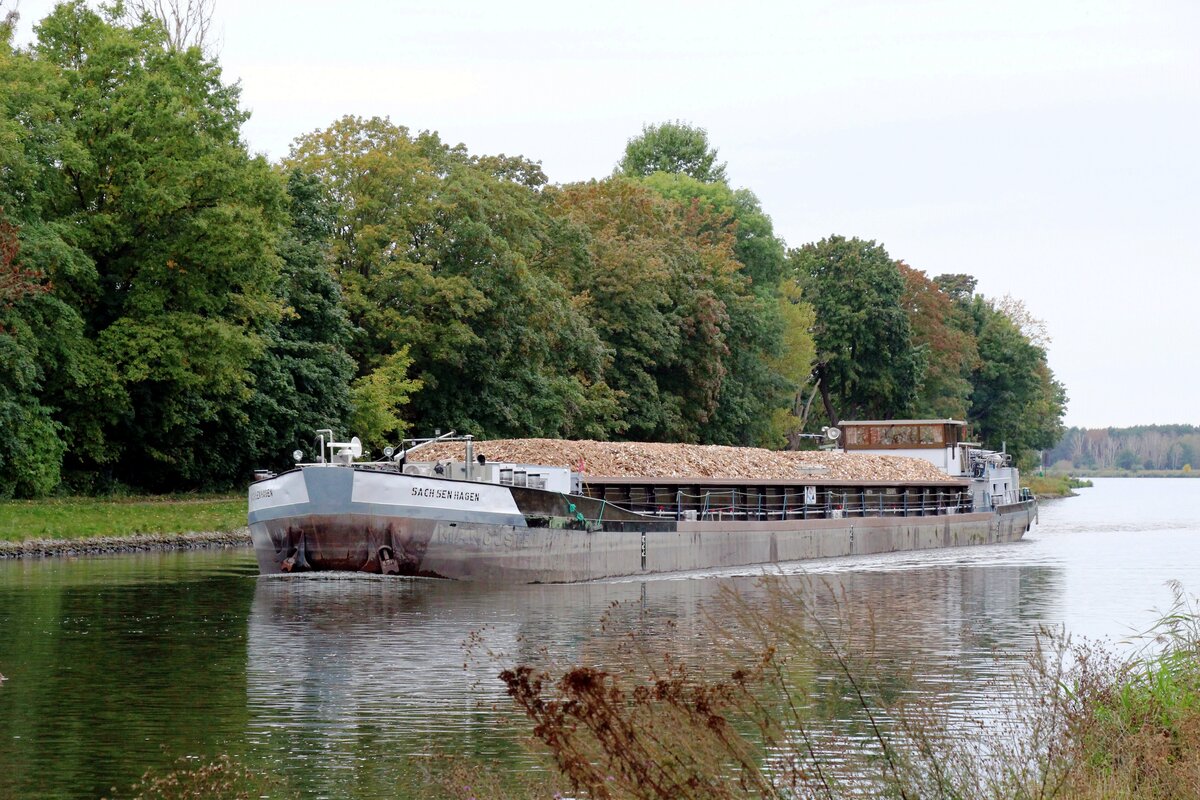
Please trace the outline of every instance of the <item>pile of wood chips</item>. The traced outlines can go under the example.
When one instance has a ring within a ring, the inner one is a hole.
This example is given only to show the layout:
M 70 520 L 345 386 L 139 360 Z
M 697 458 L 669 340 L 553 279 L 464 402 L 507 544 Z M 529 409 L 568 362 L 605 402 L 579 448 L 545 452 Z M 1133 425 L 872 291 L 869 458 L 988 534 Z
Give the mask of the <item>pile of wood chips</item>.
M 474 454 L 484 455 L 488 461 L 567 467 L 593 477 L 657 477 L 777 480 L 789 480 L 810 477 L 832 480 L 874 481 L 947 481 L 948 476 L 929 462 L 915 458 L 830 451 L 774 451 L 765 449 L 708 445 L 532 439 L 475 441 Z M 415 462 L 462 461 L 465 453 L 463 442 L 436 442 L 412 450 L 408 460 Z

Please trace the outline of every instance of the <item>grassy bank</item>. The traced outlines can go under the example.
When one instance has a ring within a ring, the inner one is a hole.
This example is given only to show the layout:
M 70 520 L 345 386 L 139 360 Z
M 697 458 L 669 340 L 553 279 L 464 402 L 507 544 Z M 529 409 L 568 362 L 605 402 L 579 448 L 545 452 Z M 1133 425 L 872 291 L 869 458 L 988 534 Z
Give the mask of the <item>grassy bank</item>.
M 1200 470 L 1159 470 L 1137 469 L 1128 470 L 1118 469 L 1111 469 L 1107 470 L 1077 470 L 1076 474 L 1086 477 L 1131 477 L 1154 478 L 1200 478 Z
M 150 533 L 163 534 L 233 530 L 246 525 L 246 498 L 240 494 L 232 495 L 196 497 L 62 498 L 31 501 L 0 501 L 0 541 L 20 542 L 38 539 L 78 540 L 100 537 L 125 536 Z
M 1074 489 L 1092 487 L 1092 482 L 1085 480 L 1080 480 L 1072 476 L 1053 474 L 1042 475 L 1030 474 L 1022 474 L 1022 481 L 1038 498 L 1068 497 L 1074 495 Z

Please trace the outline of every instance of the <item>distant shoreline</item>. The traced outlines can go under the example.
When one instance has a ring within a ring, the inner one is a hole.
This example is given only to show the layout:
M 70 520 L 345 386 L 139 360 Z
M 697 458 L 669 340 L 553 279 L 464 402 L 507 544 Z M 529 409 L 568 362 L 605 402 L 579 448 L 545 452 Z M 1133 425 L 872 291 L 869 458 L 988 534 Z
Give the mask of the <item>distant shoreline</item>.
M 1179 478 L 1183 479 L 1200 478 L 1200 471 L 1166 470 L 1130 470 L 1126 471 L 1118 470 L 1098 470 L 1094 471 L 1072 470 L 1070 474 L 1075 477 L 1086 479 L 1097 478 Z
M 208 549 L 223 549 L 251 547 L 251 540 L 248 528 L 243 527 L 232 530 L 168 534 L 154 533 L 91 537 L 79 539 L 37 539 L 18 542 L 0 542 L 0 560 L 66 557 Z

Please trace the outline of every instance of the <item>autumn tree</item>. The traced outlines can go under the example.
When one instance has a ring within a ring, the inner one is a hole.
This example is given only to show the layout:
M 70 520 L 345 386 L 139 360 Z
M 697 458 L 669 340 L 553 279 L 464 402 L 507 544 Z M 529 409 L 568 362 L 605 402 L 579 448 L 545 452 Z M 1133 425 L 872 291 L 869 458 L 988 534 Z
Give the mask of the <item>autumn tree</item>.
M 635 180 L 615 178 L 604 181 L 569 185 L 549 194 L 562 220 L 584 232 L 584 255 L 571 276 L 571 288 L 583 311 L 613 355 L 605 372 L 606 382 L 620 394 L 620 435 L 637 440 L 704 441 L 706 427 L 712 424 L 729 371 L 730 356 L 731 304 L 752 298 L 733 252 L 734 240 L 726 224 L 714 218 L 712 211 L 701 206 L 673 203 Z
M 898 261 L 897 265 L 904 280 L 904 290 L 901 302 L 908 315 L 914 345 L 925 353 L 925 366 L 912 411 L 918 417 L 966 419 L 970 405 L 972 386 L 970 378 L 978 358 L 971 317 L 961 303 L 923 272 Z
M 775 235 L 772 220 L 763 210 L 757 197 L 747 189 L 732 190 L 724 181 L 704 182 L 685 173 L 659 171 L 645 177 L 643 183 L 665 197 L 683 205 L 697 204 L 709 215 L 712 222 L 734 237 L 734 254 L 755 291 L 774 295 L 784 274 L 786 253 L 783 241 Z
M 0 206 L 0 308 L 10 308 L 28 296 L 47 291 L 48 287 L 44 275 L 23 265 L 19 257 L 20 245 L 17 226 L 10 222 L 4 212 L 4 208 Z
M 733 238 L 733 254 L 746 280 L 729 284 L 736 291 L 723 299 L 729 313 L 727 376 L 723 382 L 718 406 L 701 437 L 706 441 L 725 444 L 783 443 L 771 420 L 778 421 L 778 411 L 789 409 L 800 384 L 775 368 L 790 358 L 784 351 L 786 327 L 791 308 L 780 303 L 780 282 L 784 273 L 785 248 L 753 193 L 743 189 L 734 191 L 723 182 L 705 183 L 682 173 L 657 172 L 643 179 L 645 185 L 685 208 L 694 207 L 705 215 L 711 230 Z

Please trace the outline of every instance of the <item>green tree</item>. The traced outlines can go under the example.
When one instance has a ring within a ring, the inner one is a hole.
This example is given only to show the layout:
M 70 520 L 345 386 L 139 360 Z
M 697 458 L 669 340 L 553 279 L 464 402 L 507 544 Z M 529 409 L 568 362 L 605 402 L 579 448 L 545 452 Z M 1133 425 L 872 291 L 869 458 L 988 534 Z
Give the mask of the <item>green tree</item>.
M 420 386 L 412 395 L 411 422 L 468 431 L 480 436 L 559 435 L 602 435 L 617 408 L 615 396 L 600 377 L 607 351 L 557 275 L 571 268 L 559 259 L 575 257 L 568 240 L 546 212 L 539 188 L 546 179 L 537 165 L 518 157 L 469 155 L 463 147 L 447 147 L 432 133 L 414 135 L 384 119 L 343 118 L 326 130 L 297 139 L 287 163 L 318 176 L 329 189 L 337 211 L 331 254 L 351 318 L 360 331 L 352 350 L 363 377 L 405 348 Z
M 644 125 L 641 134 L 630 139 L 626 146 L 624 156 L 617 169 L 618 173 L 632 177 L 646 177 L 656 172 L 681 173 L 705 183 L 723 182 L 725 178 L 725 163 L 717 163 L 717 150 L 709 146 L 706 130 L 680 121 L 674 121 L 653 125 Z
M 56 253 L 77 252 L 72 273 L 54 281 L 54 295 L 80 313 L 84 338 L 94 345 L 96 358 L 79 360 L 72 379 L 90 385 L 73 407 L 60 407 L 57 418 L 86 445 L 70 451 L 75 470 L 110 469 L 113 479 L 152 489 L 230 485 L 238 477 L 249 444 L 230 433 L 244 424 L 247 402 L 254 391 L 252 365 L 265 349 L 264 330 L 280 317 L 283 305 L 273 291 L 280 270 L 274 240 L 284 221 L 284 192 L 264 159 L 249 157 L 238 133 L 246 115 L 238 106 L 238 88 L 222 83 L 219 67 L 196 50 L 169 50 L 161 24 L 151 21 L 127 28 L 115 22 L 115 8 L 102 16 L 77 3 L 59 5 L 39 26 L 30 59 L 52 78 L 45 122 L 54 127 L 59 160 L 50 169 L 44 158 L 33 158 L 39 218 L 56 239 L 43 238 L 31 252 L 62 268 Z M 22 115 L 24 127 L 42 124 Z
M 974 321 L 979 360 L 972 374 L 972 403 L 968 418 L 980 439 L 989 446 L 999 448 L 1002 444 L 1020 461 L 1028 462 L 1037 450 L 1051 449 L 1063 435 L 1062 419 L 1067 400 L 1065 389 L 1054 377 L 1047 364 L 1045 351 L 1030 341 L 1014 321 L 984 298 L 976 296 L 970 307 Z
M 412 393 L 421 388 L 420 381 L 410 379 L 407 374 L 412 363 L 406 350 L 402 349 L 387 358 L 371 372 L 355 380 L 351 388 L 352 412 L 350 418 L 350 427 L 367 446 L 380 448 L 389 443 L 403 438 L 409 426 L 402 417 Z
M 944 293 L 955 301 L 964 305 L 969 305 L 975 294 L 977 279 L 970 275 L 958 273 L 956 274 L 943 274 L 936 276 L 933 280 Z
M 912 407 L 924 367 L 924 352 L 913 343 L 910 322 L 901 304 L 905 284 L 899 269 L 882 246 L 870 241 L 835 236 L 789 251 L 792 273 L 817 313 L 814 334 L 816 349 L 814 373 L 829 423 L 834 426 L 843 418 L 892 418 L 906 415 Z
M 402 346 L 409 346 L 416 364 L 459 361 L 462 349 L 476 341 L 469 322 L 486 304 L 486 299 L 464 278 L 438 269 L 429 255 L 438 234 L 436 208 L 442 176 L 434 160 L 445 149 L 431 133 L 410 137 L 407 129 L 378 118 L 366 120 L 346 116 L 325 129 L 296 139 L 284 165 L 318 177 L 328 192 L 336 215 L 330 256 L 351 322 L 357 331 L 351 351 L 361 374 Z
M 84 335 L 83 321 L 76 309 L 80 295 L 97 284 L 94 262 L 75 243 L 77 228 L 70 220 L 55 218 L 62 196 L 60 175 L 83 157 L 82 150 L 58 121 L 71 109 L 63 98 L 67 83 L 56 68 L 10 46 L 11 24 L 0 27 L 0 189 L 0 423 L 8 433 L 0 443 L 0 496 L 33 496 L 47 494 L 59 486 L 68 440 L 74 453 L 101 461 L 107 456 L 101 425 L 122 402 L 113 390 L 114 372 L 99 356 L 94 342 Z M 64 417 L 75 421 L 71 429 L 64 425 Z
M 807 400 L 804 393 L 811 380 L 815 351 L 815 344 L 811 331 L 815 323 L 815 310 L 805 299 L 796 281 L 784 279 L 780 285 L 778 301 L 783 328 L 783 337 L 779 355 L 771 359 L 771 367 L 790 388 L 789 405 L 772 410 L 770 426 L 758 445 L 775 448 L 786 445 L 790 449 L 799 449 L 803 440 L 798 434 L 804 433 L 813 396 L 810 390 Z
M 267 346 L 251 366 L 254 387 L 245 414 L 246 425 L 236 433 L 254 446 L 246 450 L 248 460 L 242 471 L 257 467 L 285 467 L 291 451 L 306 444 L 316 429 L 343 430 L 350 412 L 350 384 L 354 377 L 354 363 L 346 350 L 353 332 L 341 303 L 341 292 L 328 264 L 327 252 L 335 215 L 318 179 L 294 170 L 287 175 L 289 224 L 283 229 L 276 249 L 283 264 L 273 293 L 285 303 L 285 312 L 279 320 L 264 326 L 262 335 Z

